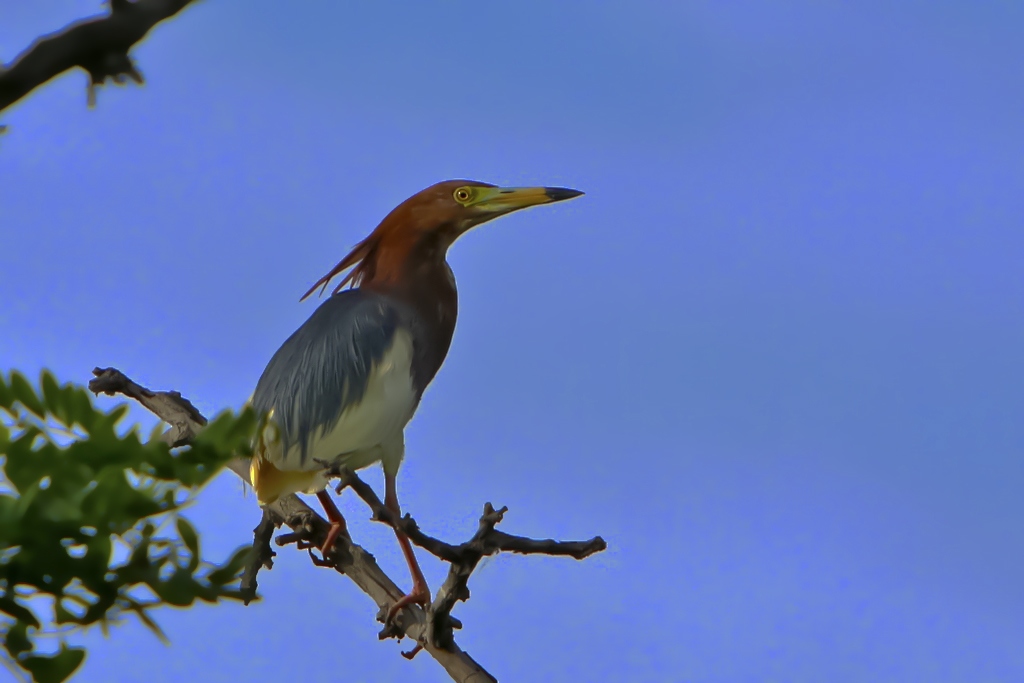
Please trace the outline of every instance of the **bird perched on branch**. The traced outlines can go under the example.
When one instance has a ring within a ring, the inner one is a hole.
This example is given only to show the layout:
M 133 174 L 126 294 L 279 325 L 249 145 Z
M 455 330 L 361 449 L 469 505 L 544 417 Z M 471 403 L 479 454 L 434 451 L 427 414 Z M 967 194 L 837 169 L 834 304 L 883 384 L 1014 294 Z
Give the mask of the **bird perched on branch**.
M 376 228 L 303 296 L 303 300 L 320 287 L 322 294 L 334 277 L 348 270 L 331 295 L 273 356 L 257 384 L 251 405 L 270 419 L 258 442 L 251 466 L 251 481 L 261 506 L 292 492 L 316 493 L 333 525 L 321 551 L 326 555 L 346 523 L 326 489 L 324 461 L 357 469 L 381 461 L 385 476 L 385 506 L 400 516 L 395 479 L 404 455 L 404 428 L 411 419 L 424 392 L 446 358 L 456 324 L 457 293 L 454 275 L 445 258 L 450 245 L 471 228 L 516 210 L 577 197 L 583 192 L 562 188 L 502 188 L 480 182 L 453 180 L 435 184 L 399 204 Z M 389 618 L 407 603 L 429 604 L 430 593 L 407 536 L 395 529 L 412 576 L 413 589 L 390 609 Z

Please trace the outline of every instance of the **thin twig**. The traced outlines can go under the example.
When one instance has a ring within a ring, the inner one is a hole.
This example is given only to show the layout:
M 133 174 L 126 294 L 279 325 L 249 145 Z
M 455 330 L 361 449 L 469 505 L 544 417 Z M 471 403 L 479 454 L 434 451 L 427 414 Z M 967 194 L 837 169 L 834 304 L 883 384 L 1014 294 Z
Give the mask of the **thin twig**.
M 187 445 L 207 421 L 192 405 L 177 392 L 154 392 L 134 382 L 117 369 L 107 368 L 93 373 L 98 376 L 88 384 L 93 393 L 120 393 L 137 400 L 158 417 L 172 426 L 164 440 L 177 445 Z M 426 642 L 427 622 L 425 612 L 417 606 L 411 605 L 402 610 L 379 635 L 386 637 L 406 637 L 424 645 L 424 650 L 442 666 L 453 680 L 462 683 L 484 683 L 497 680 L 456 644 L 447 649 L 437 648 Z M 345 551 L 332 554 L 324 564 L 349 578 L 378 605 L 377 620 L 382 622 L 391 605 L 404 596 L 404 592 L 380 569 L 372 555 L 342 535 L 337 545 L 345 544 Z M 317 548 L 325 542 L 330 524 L 295 495 L 287 495 L 266 507 L 299 537 Z M 236 459 L 227 466 L 245 481 L 249 481 L 248 460 Z
M 273 558 L 276 554 L 272 549 L 270 543 L 275 529 L 281 525 L 282 521 L 276 519 L 274 513 L 269 509 L 264 508 L 261 521 L 254 530 L 253 554 L 243 573 L 240 585 L 240 589 L 243 594 L 245 606 L 255 599 L 258 586 L 257 576 L 261 568 L 272 569 L 273 565 Z
M 423 533 L 409 514 L 399 517 L 383 504 L 372 488 L 357 476 L 350 468 L 330 466 L 326 474 L 330 478 L 338 478 L 339 482 L 335 489 L 338 494 L 345 488 L 350 488 L 370 507 L 373 520 L 383 522 L 405 533 L 411 541 L 441 559 L 449 562 L 458 561 L 460 555 L 457 547 Z
M 165 392 L 154 392 L 136 383 L 115 368 L 97 368 L 93 370 L 94 379 L 89 382 L 89 389 L 95 393 L 102 393 L 109 395 L 122 394 L 137 401 L 162 420 L 170 425 L 172 429 L 163 437 L 174 448 L 191 442 L 202 427 L 207 424 L 207 420 L 192 403 L 175 391 Z
M 423 649 L 436 659 L 456 681 L 494 681 L 493 677 L 456 645 L 453 634 L 463 624 L 449 614 L 456 603 L 469 598 L 468 580 L 482 558 L 503 551 L 525 554 L 542 554 L 583 559 L 606 548 L 606 543 L 599 536 L 586 541 L 537 540 L 496 531 L 507 510 L 504 506 L 496 511 L 490 503 L 486 503 L 476 531 L 470 540 L 456 546 L 423 533 L 410 514 L 400 517 L 387 508 L 373 490 L 348 467 L 324 463 L 329 477 L 338 479 L 337 492 L 350 487 L 371 509 L 373 519 L 385 523 L 406 534 L 411 541 L 451 565 L 448 576 L 426 613 L 416 606 L 405 607 L 378 635 L 380 639 L 410 637 L 415 641 L 414 647 L 402 655 L 410 659 Z M 254 531 L 255 558 L 244 574 L 242 588 L 255 596 L 256 576 L 261 567 L 271 568 L 273 554 L 269 543 L 275 527 L 285 524 L 293 531 L 277 536 L 276 543 L 280 546 L 293 544 L 308 551 L 312 562 L 318 566 L 330 567 L 350 578 L 378 604 L 378 621 L 384 622 L 390 605 L 402 595 L 395 584 L 382 572 L 370 554 L 353 542 L 347 533 L 341 533 L 327 557 L 319 557 L 311 551 L 325 543 L 330 524 L 295 496 L 289 495 L 264 508 L 263 518 Z M 89 388 L 98 393 L 120 393 L 135 399 L 172 426 L 165 438 L 175 446 L 188 444 L 207 421 L 193 405 L 176 392 L 154 392 L 135 383 L 117 369 L 97 369 Z M 228 467 L 248 482 L 248 462 L 237 458 Z
M 456 603 L 469 599 L 468 580 L 482 557 L 506 551 L 524 554 L 543 554 L 555 556 L 569 556 L 579 560 L 606 549 L 606 542 L 599 536 L 586 541 L 557 541 L 550 539 L 538 540 L 497 531 L 495 527 L 504 517 L 507 507 L 495 510 L 489 502 L 485 504 L 477 531 L 468 542 L 455 546 L 425 534 L 409 514 L 399 517 L 382 503 L 371 487 L 364 482 L 348 467 L 323 463 L 326 467 L 326 476 L 340 480 L 335 489 L 338 494 L 345 488 L 351 488 L 370 507 L 373 520 L 384 522 L 406 534 L 412 542 L 451 564 L 448 576 L 428 610 L 428 643 L 440 648 L 447 648 L 454 644 L 453 629 L 462 626 L 449 615 Z M 410 658 L 416 654 L 416 650 L 407 654 Z

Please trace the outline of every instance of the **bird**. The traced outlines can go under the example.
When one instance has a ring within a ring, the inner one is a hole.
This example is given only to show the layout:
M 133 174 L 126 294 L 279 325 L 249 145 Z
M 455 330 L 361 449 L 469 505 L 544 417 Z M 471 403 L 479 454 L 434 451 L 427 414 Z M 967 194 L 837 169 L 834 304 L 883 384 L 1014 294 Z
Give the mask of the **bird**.
M 250 403 L 267 420 L 256 441 L 249 474 L 259 504 L 263 507 L 290 493 L 316 494 L 332 526 L 320 551 L 326 557 L 347 524 L 327 490 L 326 464 L 360 469 L 381 462 L 385 480 L 385 506 L 398 518 L 401 514 L 395 479 L 405 455 L 404 429 L 415 413 L 423 395 L 447 356 L 456 326 L 458 299 L 455 276 L 446 258 L 450 246 L 470 229 L 499 217 L 529 207 L 563 201 L 582 195 L 578 190 L 559 187 L 500 187 L 479 181 L 448 180 L 427 187 L 399 204 L 357 245 L 299 299 L 303 301 L 319 288 L 321 297 L 336 276 L 346 273 L 331 293 L 273 355 L 259 379 Z M 407 535 L 394 529 L 412 578 L 412 589 L 389 609 L 388 620 L 407 604 L 429 605 L 430 592 Z

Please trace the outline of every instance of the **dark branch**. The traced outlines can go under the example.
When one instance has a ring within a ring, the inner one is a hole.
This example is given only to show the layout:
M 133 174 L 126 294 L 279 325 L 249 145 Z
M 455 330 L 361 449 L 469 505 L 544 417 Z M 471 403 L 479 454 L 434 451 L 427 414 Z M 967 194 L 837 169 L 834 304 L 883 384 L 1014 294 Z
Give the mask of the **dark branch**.
M 451 564 L 448 576 L 426 613 L 417 607 L 407 607 L 382 629 L 378 638 L 410 636 L 417 642 L 413 649 L 402 654 L 410 659 L 421 650 L 427 651 L 444 666 L 454 680 L 495 680 L 455 644 L 453 631 L 463 625 L 449 614 L 458 601 L 469 599 L 468 580 L 482 558 L 503 551 L 525 554 L 543 554 L 583 559 L 606 548 L 606 542 L 599 537 L 584 541 L 541 540 L 511 535 L 494 529 L 508 510 L 504 507 L 496 511 L 490 503 L 486 503 L 476 531 L 470 540 L 455 546 L 423 533 L 410 515 L 400 517 L 387 508 L 372 489 L 348 467 L 328 466 L 327 476 L 339 479 L 337 492 L 350 487 L 370 507 L 373 519 L 386 523 L 407 535 L 412 542 Z M 371 556 L 343 532 L 326 557 L 318 557 L 311 550 L 321 547 L 327 537 L 330 524 L 292 494 L 264 508 L 263 519 L 254 531 L 254 559 L 243 575 L 242 589 L 255 596 L 256 576 L 261 567 L 271 568 L 273 553 L 268 544 L 275 527 L 285 523 L 293 531 L 278 536 L 276 543 L 281 546 L 292 544 L 307 550 L 314 564 L 332 568 L 350 578 L 379 604 L 378 620 L 384 622 L 389 606 L 402 595 L 395 585 L 379 568 Z M 120 393 L 135 399 L 173 427 L 165 436 L 173 445 L 183 445 L 191 441 L 206 421 L 193 405 L 176 392 L 153 392 L 137 384 L 115 369 L 97 369 L 89 387 L 96 393 Z M 248 481 L 248 463 L 240 459 L 228 466 Z
M 607 545 L 600 536 L 586 541 L 570 541 L 538 540 L 506 534 L 495 529 L 495 525 L 502 521 L 508 507 L 495 510 L 490 503 L 486 503 L 476 532 L 470 540 L 457 548 L 461 559 L 452 563 L 447 577 L 428 611 L 427 639 L 432 645 L 443 648 L 454 642 L 452 630 L 455 626 L 450 614 L 457 601 L 466 601 L 470 596 L 468 580 L 482 558 L 500 551 L 568 556 L 581 559 L 606 549 Z
M 163 440 L 176 445 L 186 445 L 207 421 L 192 405 L 177 392 L 155 392 L 139 385 L 116 369 L 95 370 L 96 377 L 88 385 L 94 393 L 121 393 L 140 402 L 158 417 L 172 426 Z M 405 594 L 379 567 L 372 555 L 353 542 L 343 533 L 339 537 L 334 550 L 326 560 L 316 560 L 317 564 L 331 567 L 351 580 L 378 605 L 377 621 L 383 622 L 391 605 Z M 446 649 L 434 647 L 427 639 L 427 617 L 423 610 L 415 606 L 408 606 L 380 633 L 381 637 L 409 637 L 442 665 L 454 681 L 466 683 L 484 683 L 497 680 L 455 644 Z M 277 543 L 297 542 L 301 547 L 320 547 L 326 539 L 330 524 L 295 495 L 287 495 L 265 508 L 293 530 L 279 537 Z M 238 459 L 227 466 L 245 481 L 249 481 L 248 460 Z
M 498 550 L 523 554 L 542 554 L 554 556 L 569 556 L 581 560 L 607 548 L 606 542 L 599 535 L 587 541 L 556 541 L 551 539 L 537 540 L 508 534 L 492 529 L 485 542 Z
M 0 67 L 0 111 L 10 106 L 35 89 L 68 70 L 77 67 L 83 68 L 89 75 L 88 100 L 90 107 L 94 104 L 95 88 L 110 78 L 117 84 L 124 84 L 128 78 L 140 85 L 144 80 L 129 55 L 131 48 L 145 37 L 156 24 L 177 14 L 194 0 L 111 0 L 109 13 L 77 21 L 56 32 L 38 38 L 7 67 Z
M 550 539 L 539 540 L 507 534 L 496 530 L 494 526 L 501 521 L 507 508 L 496 511 L 487 503 L 478 533 L 471 541 L 455 546 L 425 534 L 409 514 L 399 517 L 384 505 L 375 492 L 348 467 L 329 466 L 327 476 L 340 480 L 335 490 L 339 494 L 346 488 L 350 488 L 370 507 L 373 520 L 383 522 L 405 533 L 411 541 L 442 560 L 452 563 L 463 562 L 469 553 L 479 550 L 487 555 L 503 551 L 525 554 L 543 554 L 555 556 L 569 556 L 579 560 L 606 549 L 606 542 L 599 536 L 586 541 L 557 541 Z
M 192 441 L 201 427 L 207 425 L 207 420 L 192 403 L 175 391 L 165 392 L 154 392 L 136 383 L 115 368 L 96 368 L 92 371 L 95 377 L 89 383 L 89 389 L 97 394 L 102 393 L 109 395 L 122 394 L 137 401 L 173 428 L 164 437 L 171 446 L 176 447 L 184 445 Z
M 275 529 L 281 525 L 282 521 L 276 519 L 274 513 L 268 509 L 264 509 L 262 518 L 258 526 L 254 530 L 253 553 L 248 565 L 246 566 L 241 580 L 240 587 L 246 606 L 255 598 L 258 586 L 257 577 L 259 570 L 263 568 L 272 569 L 273 563 L 273 558 L 276 554 L 271 548 L 270 543 Z
M 454 643 L 452 629 L 456 627 L 450 613 L 457 601 L 469 599 L 468 580 L 482 557 L 505 551 L 523 554 L 543 554 L 555 556 L 569 556 L 579 560 L 606 549 L 606 542 L 599 536 L 586 541 L 557 541 L 550 539 L 539 540 L 507 534 L 494 529 L 507 511 L 507 506 L 496 511 L 490 503 L 486 503 L 477 531 L 470 540 L 457 547 L 423 533 L 410 515 L 399 517 L 384 505 L 374 491 L 348 467 L 327 465 L 327 477 L 340 479 L 335 492 L 350 488 L 371 508 L 372 519 L 386 523 L 407 535 L 412 542 L 451 564 L 449 575 L 428 611 L 428 641 L 436 647 L 447 648 Z
M 413 519 L 407 514 L 403 517 L 399 517 L 386 507 L 369 485 L 364 482 L 348 467 L 328 467 L 328 477 L 340 479 L 336 489 L 337 494 L 346 488 L 350 488 L 370 507 L 373 520 L 383 522 L 405 533 L 411 541 L 441 559 L 450 562 L 458 561 L 461 557 L 458 548 L 423 533 Z

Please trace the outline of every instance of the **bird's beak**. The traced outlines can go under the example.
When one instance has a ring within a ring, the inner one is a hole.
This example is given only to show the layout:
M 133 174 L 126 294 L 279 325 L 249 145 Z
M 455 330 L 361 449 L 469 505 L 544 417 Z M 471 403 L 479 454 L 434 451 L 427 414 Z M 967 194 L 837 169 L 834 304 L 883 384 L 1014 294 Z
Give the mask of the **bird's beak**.
M 478 198 L 473 202 L 472 206 L 489 213 L 502 214 L 533 206 L 566 200 L 585 194 L 580 191 L 566 188 L 550 187 L 516 187 L 508 188 L 496 187 L 494 188 L 483 188 Z

